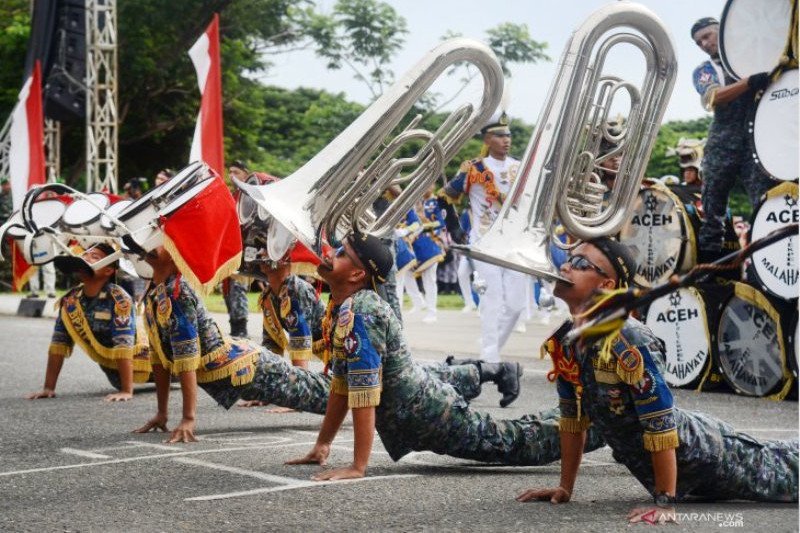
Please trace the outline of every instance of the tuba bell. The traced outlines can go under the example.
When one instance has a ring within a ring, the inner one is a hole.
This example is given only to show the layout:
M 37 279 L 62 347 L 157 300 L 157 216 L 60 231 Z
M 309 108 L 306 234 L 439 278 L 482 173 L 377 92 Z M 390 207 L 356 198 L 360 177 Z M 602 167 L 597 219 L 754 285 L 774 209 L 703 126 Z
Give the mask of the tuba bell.
M 677 69 L 672 40 L 667 29 L 653 12 L 641 5 L 620 1 L 604 6 L 589 16 L 570 38 L 560 59 L 558 71 L 522 160 L 518 177 L 496 220 L 475 244 L 453 246 L 472 258 L 549 279 L 562 279 L 551 263 L 548 247 L 557 219 L 571 236 L 584 240 L 618 233 L 631 211 L 673 87 Z M 640 86 L 602 73 L 609 50 L 618 45 L 631 45 L 640 51 L 645 61 L 646 73 Z M 623 91 L 630 96 L 630 110 L 626 125 L 615 131 L 608 127 L 612 103 L 616 95 Z M 621 157 L 613 189 L 606 200 L 598 172 L 600 163 L 615 156 Z M 599 155 L 602 139 L 618 144 L 609 154 Z
M 488 118 L 499 104 L 503 89 L 503 74 L 495 55 L 488 46 L 470 39 L 454 38 L 444 42 L 432 50 L 370 106 L 349 126 L 312 159 L 287 178 L 265 187 L 235 181 L 237 186 L 274 217 L 279 224 L 271 224 L 267 241 L 269 257 L 277 261 L 287 252 L 287 231 L 319 257 L 325 237 L 334 239 L 353 228 L 378 235 L 390 230 L 443 172 L 444 165 Z M 478 108 L 466 103 L 455 110 L 435 133 L 416 128 L 417 119 L 375 156 L 376 151 L 424 93 L 447 68 L 459 62 L 470 62 L 478 68 L 484 81 L 482 99 Z M 369 211 L 373 200 L 389 187 L 399 182 L 406 185 L 402 193 L 379 218 Z M 413 157 L 394 157 L 400 147 L 408 141 L 423 145 Z

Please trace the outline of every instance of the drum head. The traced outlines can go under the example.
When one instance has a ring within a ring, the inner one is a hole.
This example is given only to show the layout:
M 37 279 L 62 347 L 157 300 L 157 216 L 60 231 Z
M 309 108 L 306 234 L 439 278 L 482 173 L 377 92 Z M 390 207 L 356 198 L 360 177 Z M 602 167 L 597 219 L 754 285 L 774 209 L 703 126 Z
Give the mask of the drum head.
M 687 223 L 685 210 L 679 200 L 667 190 L 656 188 L 647 188 L 640 191 L 634 205 L 633 213 L 621 230 L 619 241 L 631 247 L 637 262 L 637 270 L 634 280 L 638 286 L 649 287 L 663 283 L 678 270 L 683 260 L 685 244 L 692 240 L 688 234 L 691 226 Z
M 764 396 L 774 391 L 783 383 L 785 352 L 778 312 L 756 288 L 737 282 L 735 293 L 722 309 L 717 336 L 717 346 L 720 369 L 725 380 L 739 393 L 751 396 Z
M 132 200 L 125 199 L 117 202 L 108 207 L 105 211 L 108 214 L 118 218 L 120 214 L 132 204 Z M 109 230 L 113 229 L 115 225 L 108 216 L 102 214 L 100 221 L 101 226 L 105 229 Z
M 800 174 L 800 165 L 798 151 L 798 114 L 800 110 L 799 99 L 798 69 L 783 72 L 780 78 L 768 86 L 758 103 L 754 117 L 749 126 L 752 136 L 754 160 L 775 179 L 786 181 L 796 180 Z
M 723 65 L 730 75 L 737 79 L 741 79 L 753 74 L 772 70 L 777 66 L 785 48 L 791 28 L 791 2 L 787 0 L 728 0 L 721 19 L 719 39 L 719 51 Z
M 100 218 L 103 209 L 107 208 L 110 202 L 109 197 L 102 193 L 92 193 L 88 195 L 88 199 L 79 199 L 71 203 L 66 209 L 63 214 L 62 221 L 64 225 L 70 228 L 84 227 L 95 222 Z M 97 206 L 102 208 L 100 210 Z
M 759 285 L 768 292 L 785 299 L 798 299 L 798 278 L 800 274 L 798 263 L 798 237 L 794 235 L 756 252 L 752 255 L 752 270 Z M 798 185 L 793 183 L 784 183 L 769 191 L 756 211 L 751 224 L 750 241 L 755 240 L 765 236 L 774 230 L 800 221 L 800 213 L 798 209 Z
M 681 387 L 695 387 L 702 377 L 705 370 L 710 361 L 709 355 L 711 345 L 706 313 L 706 304 L 700 292 L 693 288 L 682 288 L 653 302 L 646 313 L 645 322 L 655 335 L 664 341 L 666 348 L 666 361 L 664 377 L 669 385 Z
M 31 218 L 37 228 L 50 227 L 55 226 L 65 213 L 67 206 L 59 200 L 53 199 L 48 199 L 35 202 L 31 208 Z

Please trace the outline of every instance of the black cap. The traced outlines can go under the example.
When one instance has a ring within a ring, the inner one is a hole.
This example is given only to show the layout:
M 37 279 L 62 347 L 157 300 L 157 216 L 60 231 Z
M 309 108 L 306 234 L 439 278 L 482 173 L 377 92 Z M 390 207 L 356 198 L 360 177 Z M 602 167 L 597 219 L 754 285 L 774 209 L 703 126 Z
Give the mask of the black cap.
M 696 32 L 705 28 L 712 25 L 719 25 L 719 21 L 712 17 L 704 17 L 699 19 L 695 22 L 691 28 L 690 36 L 693 37 Z
M 621 287 L 630 285 L 636 272 L 637 265 L 631 249 L 626 245 L 606 237 L 601 237 L 586 242 L 593 245 L 604 254 L 611 264 L 617 276 L 618 280 L 617 286 Z
M 368 271 L 374 280 L 380 283 L 384 283 L 392 268 L 394 262 L 392 254 L 388 247 L 379 238 L 366 234 L 355 231 L 346 237 L 346 241 L 350 244 L 359 259 Z

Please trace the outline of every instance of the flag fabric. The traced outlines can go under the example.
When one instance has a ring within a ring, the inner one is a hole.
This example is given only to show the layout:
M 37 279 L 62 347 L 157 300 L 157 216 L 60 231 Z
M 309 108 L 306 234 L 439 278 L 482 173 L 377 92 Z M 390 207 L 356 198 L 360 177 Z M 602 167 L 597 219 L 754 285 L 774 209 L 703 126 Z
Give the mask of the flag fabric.
M 209 185 L 163 221 L 161 227 L 164 232 L 164 245 L 180 271 L 193 288 L 204 294 L 211 292 L 217 283 L 237 271 L 241 263 L 242 251 L 241 230 L 234 200 L 222 178 L 217 174 Z
M 202 161 L 206 163 L 220 175 L 224 175 L 224 155 L 221 70 L 219 35 L 219 15 L 215 14 L 211 23 L 206 30 L 194 44 L 189 51 L 189 55 L 195 67 L 198 79 L 198 84 L 201 95 L 201 105 L 197 120 L 189 158 L 189 162 Z
M 14 210 L 20 209 L 25 195 L 32 185 L 44 184 L 46 180 L 44 146 L 44 123 L 42 107 L 41 72 L 40 64 L 37 60 L 31 75 L 26 81 L 19 95 L 18 101 L 12 113 L 10 128 L 9 176 L 11 184 L 12 199 Z
M 12 113 L 10 128 L 9 173 L 13 208 L 17 211 L 21 206 L 25 195 L 32 185 L 44 184 L 46 180 L 44 145 L 44 121 L 42 103 L 41 70 L 40 62 L 36 61 L 31 75 L 24 84 L 19 94 L 18 101 Z M 37 268 L 25 262 L 22 251 L 16 242 L 12 241 L 12 290 L 19 292 Z

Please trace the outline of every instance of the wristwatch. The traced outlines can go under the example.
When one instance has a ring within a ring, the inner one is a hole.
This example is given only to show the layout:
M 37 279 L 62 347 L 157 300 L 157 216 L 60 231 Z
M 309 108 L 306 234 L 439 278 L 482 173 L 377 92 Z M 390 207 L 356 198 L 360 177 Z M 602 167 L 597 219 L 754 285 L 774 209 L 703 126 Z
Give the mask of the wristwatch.
M 673 507 L 676 503 L 676 497 L 664 492 L 658 492 L 654 494 L 654 502 L 656 506 L 663 508 L 668 508 Z

